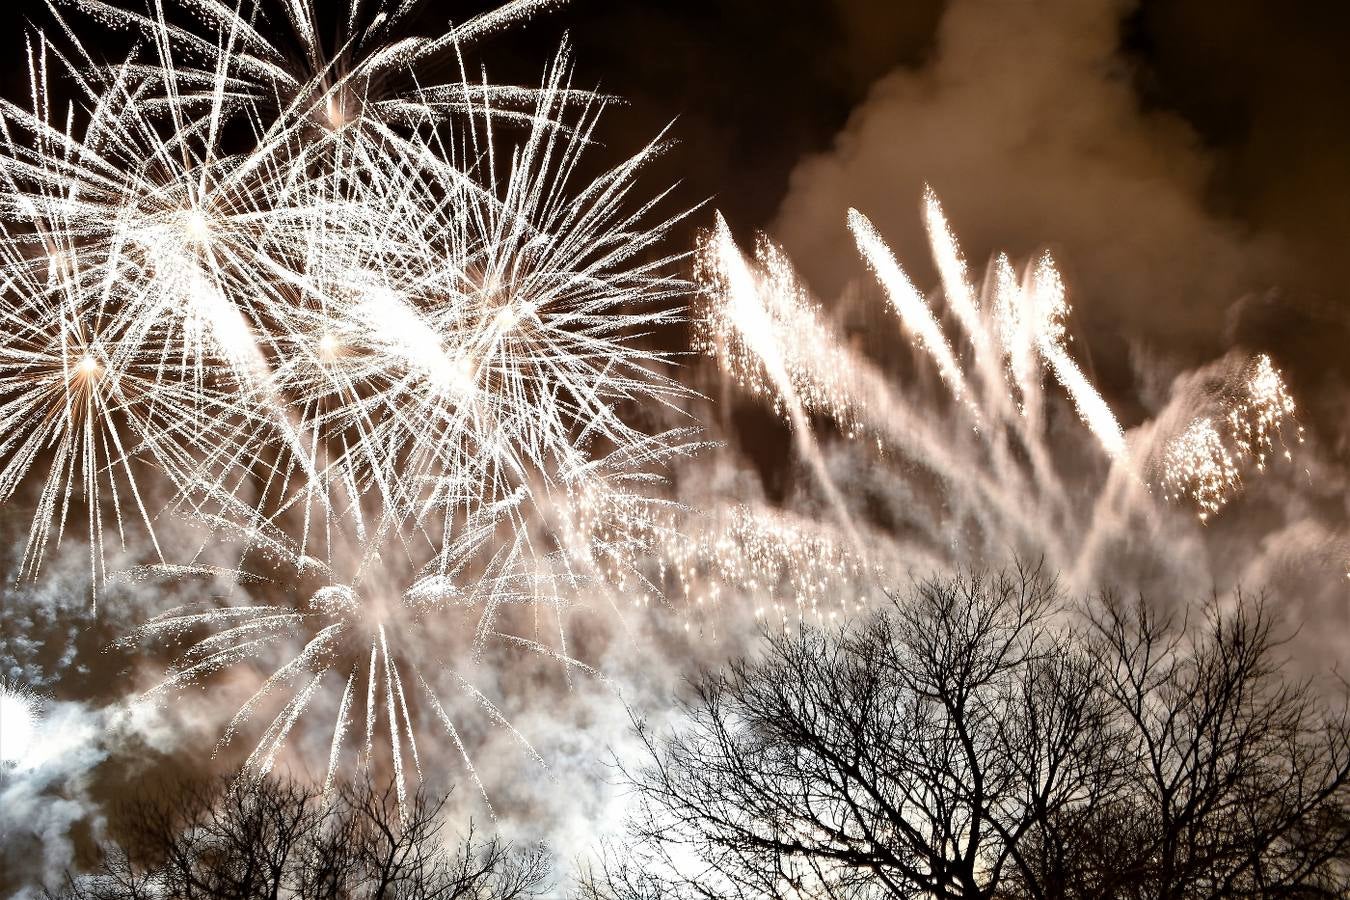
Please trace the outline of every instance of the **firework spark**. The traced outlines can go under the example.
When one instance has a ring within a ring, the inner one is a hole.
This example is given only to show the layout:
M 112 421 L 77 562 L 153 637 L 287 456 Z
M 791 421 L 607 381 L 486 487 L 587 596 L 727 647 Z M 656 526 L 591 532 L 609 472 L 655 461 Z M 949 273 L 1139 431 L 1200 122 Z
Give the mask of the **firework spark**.
M 1253 360 L 1217 416 L 1196 418 L 1179 435 L 1161 435 L 1151 421 L 1128 439 L 1113 410 L 1070 353 L 1067 289 L 1049 254 L 1036 255 L 1020 276 L 1006 255 L 996 255 L 979 291 L 940 204 L 931 190 L 924 194 L 923 211 L 942 287 L 941 298 L 956 327 L 944 327 L 943 307 L 917 291 L 872 223 L 856 209 L 848 212 L 848 226 L 901 326 L 941 379 L 952 405 L 884 377 L 862 353 L 843 345 L 808 292 L 796 280 L 786 256 L 762 237 L 753 261 L 742 258 L 720 221 L 700 250 L 701 345 L 736 383 L 770 400 L 800 430 L 811 426 L 791 413 L 793 404 L 836 421 L 845 439 L 867 435 L 883 455 L 893 454 L 937 478 L 935 491 L 912 471 L 901 475 L 906 503 L 877 534 L 875 497 L 897 493 L 893 483 L 862 499 L 839 496 L 835 483 L 866 484 L 872 466 L 856 460 L 860 452 L 816 449 L 814 439 L 802 442 L 832 504 L 853 533 L 869 532 L 868 547 L 889 546 L 902 565 L 1003 559 L 1009 551 L 1046 560 L 1073 579 L 1091 580 L 1102 553 L 1130 521 L 1160 516 L 1146 487 L 1148 471 L 1162 469 L 1165 496 L 1195 503 L 1205 522 L 1241 489 L 1244 459 L 1260 470 L 1278 446 L 1285 450 L 1294 403 L 1267 356 Z M 1047 372 L 1060 387 L 1097 449 L 1106 466 L 1099 491 L 1085 495 L 1066 479 L 1066 445 L 1052 446 L 1047 434 L 1056 400 L 1044 387 Z M 1189 393 L 1173 401 L 1178 408 L 1196 404 Z M 823 571 L 808 561 L 803 570 Z
M 1291 439 L 1296 443 L 1303 443 L 1303 429 L 1293 419 L 1296 407 L 1280 373 L 1274 366 L 1269 356 L 1262 354 L 1252 361 L 1244 378 L 1241 394 L 1228 413 L 1227 420 L 1234 443 L 1244 456 L 1254 461 L 1258 469 L 1264 469 L 1271 457 L 1278 454 L 1287 460 L 1292 458 L 1292 451 L 1285 434 L 1286 427 L 1292 423 L 1294 433 Z
M 1294 417 L 1296 407 L 1282 376 L 1264 353 L 1246 363 L 1235 383 L 1224 387 L 1211 402 L 1217 411 L 1195 418 L 1179 436 L 1167 443 L 1161 463 L 1163 492 L 1172 500 L 1193 502 L 1202 521 L 1207 520 L 1242 490 L 1242 468 L 1246 466 L 1263 473 L 1274 455 L 1285 460 L 1293 459 L 1289 440 L 1303 443 L 1303 430 Z
M 1211 419 L 1199 418 L 1192 422 L 1182 434 L 1167 443 L 1164 460 L 1164 488 L 1170 499 L 1177 500 L 1188 498 L 1194 501 L 1199 510 L 1198 514 L 1202 522 L 1219 511 L 1241 484 L 1239 469 Z

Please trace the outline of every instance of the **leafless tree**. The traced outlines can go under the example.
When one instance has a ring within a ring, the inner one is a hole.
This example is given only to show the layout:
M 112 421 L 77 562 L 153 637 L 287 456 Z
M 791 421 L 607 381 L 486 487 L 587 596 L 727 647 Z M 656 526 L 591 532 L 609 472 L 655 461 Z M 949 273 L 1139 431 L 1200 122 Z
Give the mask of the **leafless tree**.
M 640 728 L 649 755 L 647 765 L 625 772 L 641 798 L 628 853 L 586 873 L 581 894 L 595 900 L 678 897 L 1168 898 L 1342 895 L 1347 852 L 1346 787 L 1350 769 L 1350 728 L 1309 683 L 1284 679 L 1269 613 L 1258 603 L 1239 597 L 1231 611 L 1214 610 L 1199 629 L 1106 599 L 1079 617 L 1039 572 L 1020 570 L 990 577 L 975 574 L 920 584 L 866 622 L 837 632 L 811 628 L 769 638 L 761 656 L 697 679 L 681 726 L 662 738 Z
M 1091 608 L 1088 644 L 1120 728 L 1127 768 L 1122 774 L 1125 788 L 1108 821 L 1079 834 L 1083 845 L 1128 823 L 1128 840 L 1109 838 L 1110 877 L 1099 876 L 1066 892 L 1083 898 L 1108 896 L 1172 898 L 1229 897 L 1341 897 L 1350 892 L 1345 861 L 1350 850 L 1346 799 L 1350 776 L 1350 722 L 1343 704 L 1332 703 L 1311 681 L 1285 678 L 1282 645 L 1266 602 L 1237 594 L 1227 609 L 1216 597 L 1196 621 L 1158 613 L 1142 601 L 1127 604 L 1109 596 Z
M 645 802 L 636 837 L 648 851 L 691 855 L 704 867 L 683 880 L 694 894 L 853 897 L 884 893 L 894 896 L 991 897 L 1009 869 L 1022 869 L 1028 883 L 1037 874 L 1020 853 L 1029 833 L 1057 811 L 1089 806 L 1105 795 L 1100 772 L 1112 766 L 1106 698 L 1093 677 L 1090 659 L 1049 627 L 1058 599 L 1052 583 L 1033 570 L 986 579 L 977 575 L 922 584 L 883 614 L 838 635 L 809 627 L 792 636 L 772 637 L 762 658 L 701 679 L 687 708 L 689 726 L 662 742 L 646 733 L 652 763 L 631 775 Z
M 447 798 L 434 799 L 419 791 L 400 805 L 391 787 L 379 790 L 364 782 L 329 797 L 300 782 L 273 778 L 258 780 L 236 777 L 225 781 L 182 783 L 126 805 L 119 816 L 118 837 L 101 848 L 101 859 L 93 873 L 69 876 L 59 897 L 71 900 L 359 900 L 524 900 L 542 895 L 548 883 L 547 859 L 541 847 L 516 848 L 496 838 L 476 839 L 471 823 L 466 836 L 450 842 L 444 814 Z

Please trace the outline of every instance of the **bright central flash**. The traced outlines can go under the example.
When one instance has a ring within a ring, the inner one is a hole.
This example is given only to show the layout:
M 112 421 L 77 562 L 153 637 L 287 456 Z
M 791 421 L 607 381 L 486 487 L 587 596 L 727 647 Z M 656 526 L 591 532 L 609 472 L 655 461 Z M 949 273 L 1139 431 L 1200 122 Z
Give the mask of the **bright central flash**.
M 320 338 L 318 344 L 319 350 L 321 355 L 326 358 L 333 358 L 337 353 L 341 346 L 340 342 L 335 336 L 330 333 L 325 332 Z
M 0 722 L 4 723 L 0 730 L 0 764 L 21 764 L 32 751 L 32 745 L 37 737 L 37 705 L 32 696 L 24 692 L 11 690 L 0 685 Z
M 78 374 L 85 377 L 95 377 L 100 373 L 101 369 L 100 365 L 96 359 L 91 355 L 86 352 L 81 358 L 77 365 Z
M 211 231 L 210 224 L 205 215 L 199 211 L 194 210 L 187 215 L 184 224 L 184 230 L 189 238 L 198 242 L 204 242 L 211 238 Z

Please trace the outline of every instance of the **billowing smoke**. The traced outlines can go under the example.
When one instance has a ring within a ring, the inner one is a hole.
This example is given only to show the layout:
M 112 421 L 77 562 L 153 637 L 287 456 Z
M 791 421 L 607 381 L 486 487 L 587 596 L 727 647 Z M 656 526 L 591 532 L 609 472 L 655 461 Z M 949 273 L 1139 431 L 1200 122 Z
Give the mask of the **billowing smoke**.
M 1225 343 L 1226 318 L 1237 301 L 1273 286 L 1279 260 L 1275 243 L 1211 213 L 1204 203 L 1212 164 L 1195 134 L 1179 116 L 1143 108 L 1128 59 L 1119 51 L 1123 21 L 1134 5 L 1120 0 L 1054 0 L 1048 3 L 953 0 L 941 20 L 931 59 L 917 69 L 900 68 L 877 81 L 828 152 L 800 161 L 772 230 L 822 296 L 833 297 L 859 272 L 841 214 L 851 206 L 863 211 L 893 244 L 901 260 L 926 258 L 917 212 L 925 183 L 940 195 L 972 260 L 982 261 L 998 248 L 1026 257 L 1048 243 L 1065 266 L 1092 350 L 1124 365 L 1126 348 L 1109 335 L 1122 332 L 1168 349 L 1215 351 Z M 919 284 L 932 285 L 934 272 L 926 267 L 915 272 Z

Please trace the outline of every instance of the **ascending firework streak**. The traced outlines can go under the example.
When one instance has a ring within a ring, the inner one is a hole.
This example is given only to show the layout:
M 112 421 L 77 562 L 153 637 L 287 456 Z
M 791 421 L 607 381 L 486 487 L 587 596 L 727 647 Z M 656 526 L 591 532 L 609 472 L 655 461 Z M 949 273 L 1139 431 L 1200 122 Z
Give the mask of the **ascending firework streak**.
M 557 661 L 567 673 L 587 667 L 568 655 L 564 611 L 583 596 L 614 601 L 608 585 L 642 578 L 659 505 L 641 493 L 693 437 L 687 429 L 652 436 L 629 423 L 630 408 L 654 403 L 676 409 L 692 393 L 661 372 L 668 359 L 641 346 L 642 335 L 678 318 L 687 286 L 659 245 L 681 215 L 656 217 L 662 195 L 635 200 L 635 178 L 660 149 L 659 139 L 596 178 L 577 172 L 606 100 L 573 87 L 565 48 L 534 90 L 457 81 L 426 85 L 416 68 L 546 4 L 517 0 L 433 38 L 401 37 L 409 4 L 351 4 L 332 53 L 320 41 L 315 7 L 303 2 L 276 6 L 300 52 L 272 43 L 266 21 L 211 0 L 127 12 L 88 0 L 68 5 L 138 34 L 146 44 L 118 65 L 95 63 L 58 7 L 63 44 L 39 33 L 30 41 L 31 109 L 0 101 L 0 324 L 0 500 L 37 494 L 25 572 L 36 576 L 47 546 L 77 513 L 86 517 L 95 585 L 105 577 L 106 525 L 155 577 L 237 579 L 243 593 L 161 615 L 136 634 L 160 641 L 192 635 L 157 694 L 207 681 L 226 667 L 279 662 L 225 732 L 228 741 L 266 710 L 271 719 L 249 760 L 256 770 L 270 769 L 299 722 L 337 678 L 341 689 L 328 779 L 348 755 L 358 694 L 365 691 L 365 762 L 370 763 L 379 709 L 400 791 L 421 760 L 408 704 L 420 698 L 468 760 L 439 688 L 449 685 L 503 725 L 501 713 L 446 664 L 455 651 L 480 655 L 494 641 Z M 171 515 L 206 527 L 200 547 L 165 544 L 161 520 Z M 451 626 L 434 640 L 420 636 L 429 620 Z M 150 537 L 146 548 L 126 535 L 138 523 Z M 54 98 L 64 89 L 75 101 L 65 113 Z M 229 565 L 205 565 L 227 551 L 239 554 Z
M 1066 323 L 1069 311 L 1064 284 L 1048 254 L 1037 256 L 1020 278 L 1005 255 L 995 256 L 982 291 L 973 287 L 965 261 L 935 195 L 927 191 L 923 207 L 947 311 L 956 324 L 955 334 L 944 325 L 943 312 L 914 287 L 869 219 L 852 209 L 847 224 L 905 333 L 932 364 L 954 403 L 948 411 L 934 398 L 897 388 L 858 352 L 846 348 L 827 325 L 782 252 L 761 237 L 753 262 L 743 258 L 721 223 L 702 245 L 699 274 L 704 306 L 699 321 L 699 348 L 715 356 L 736 383 L 769 398 L 798 431 L 809 428 L 804 413 L 833 417 L 848 437 L 866 436 L 936 475 L 941 486 L 926 513 L 909 513 L 902 533 L 886 538 L 910 559 L 998 560 L 1010 551 L 1042 556 L 1073 579 L 1090 577 L 1100 550 L 1134 514 L 1150 514 L 1146 475 L 1160 473 L 1167 496 L 1196 503 L 1203 522 L 1239 487 L 1242 460 L 1262 469 L 1280 441 L 1294 404 L 1267 356 L 1252 361 L 1239 386 L 1224 388 L 1221 415 L 1226 437 L 1209 418 L 1198 418 L 1170 443 L 1152 427 L 1142 428 L 1132 447 L 1112 410 L 1070 354 Z M 1063 450 L 1053 451 L 1045 436 L 1050 403 L 1042 385 L 1045 370 L 1055 377 L 1105 457 L 1105 487 L 1085 506 L 1072 496 L 1063 476 Z M 801 440 L 833 506 L 842 504 L 833 474 L 810 435 Z M 861 528 L 855 511 L 841 513 L 851 528 Z M 1174 407 L 1195 406 L 1196 396 L 1174 399 Z M 833 452 L 834 470 L 846 458 Z

